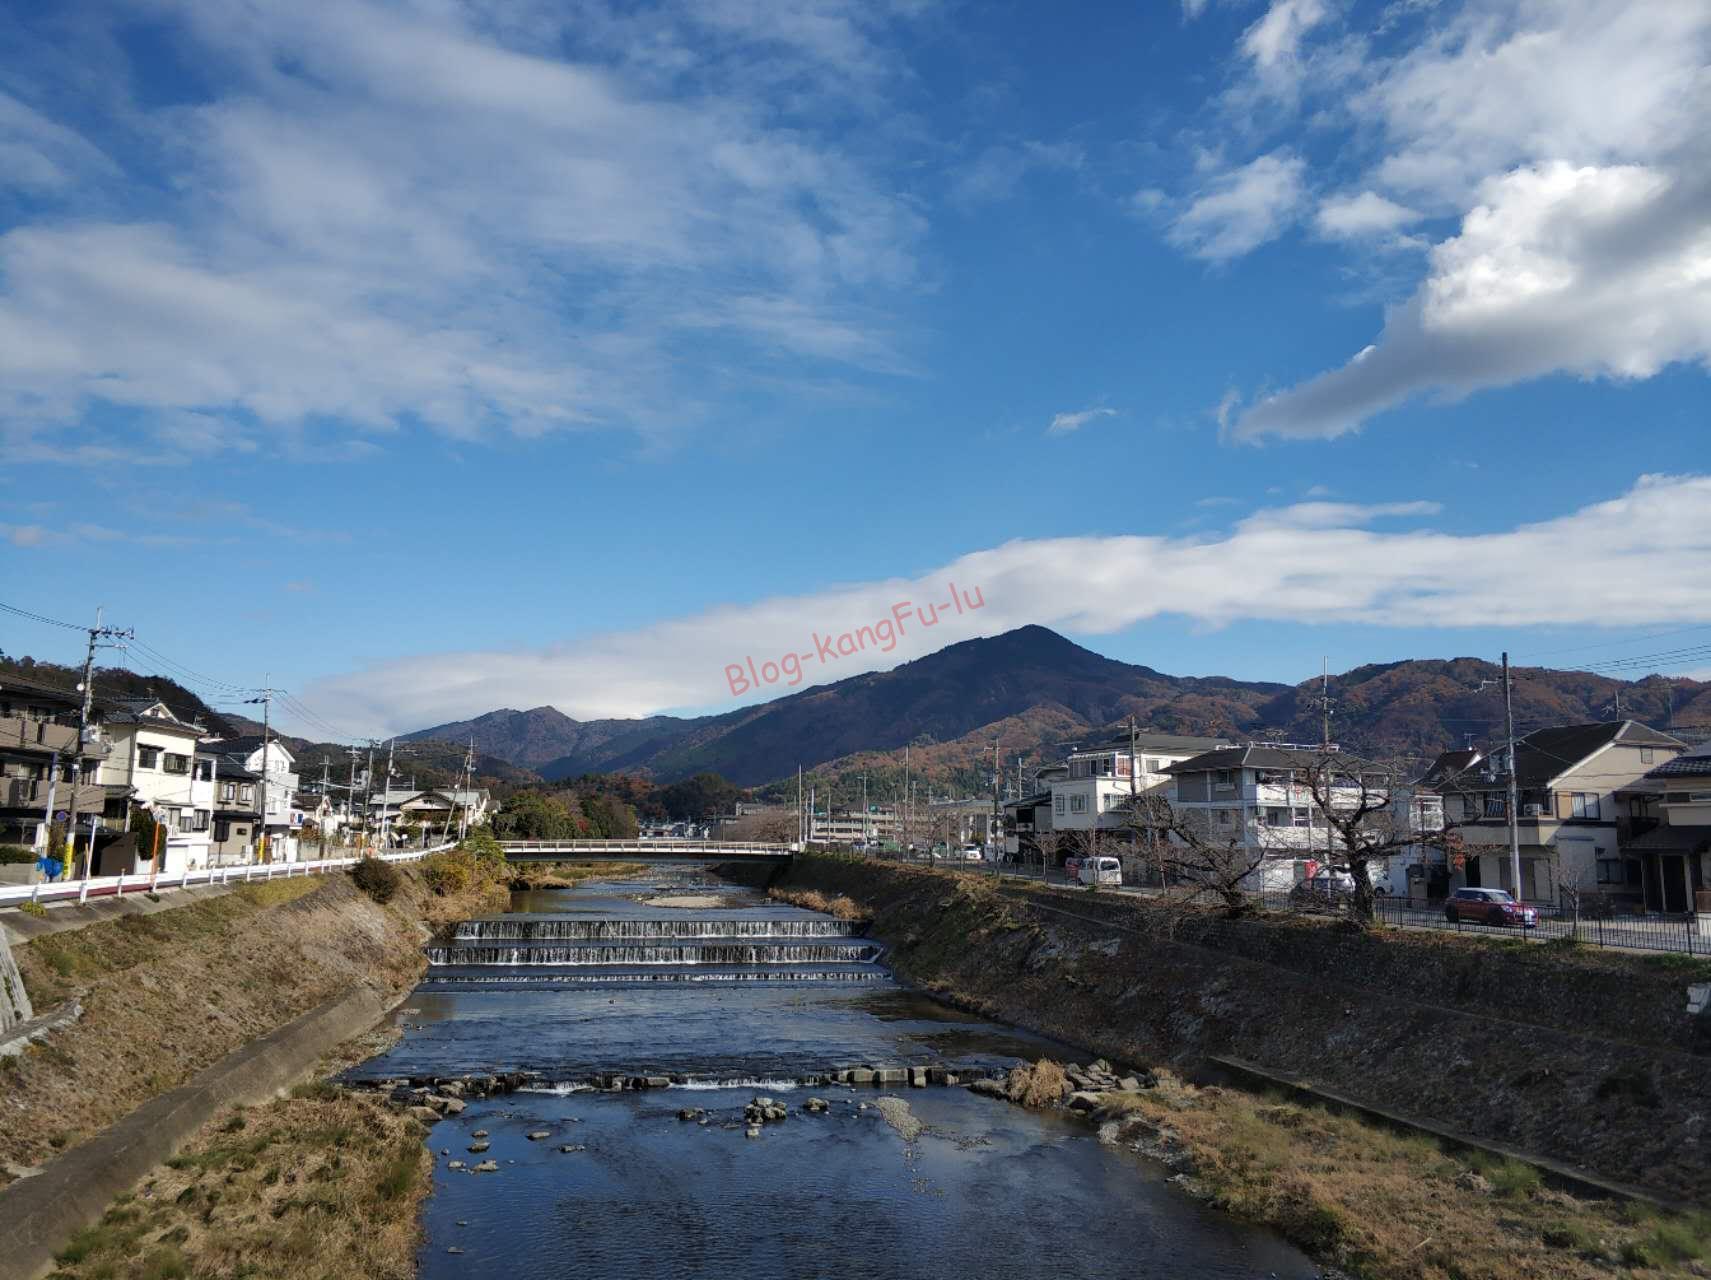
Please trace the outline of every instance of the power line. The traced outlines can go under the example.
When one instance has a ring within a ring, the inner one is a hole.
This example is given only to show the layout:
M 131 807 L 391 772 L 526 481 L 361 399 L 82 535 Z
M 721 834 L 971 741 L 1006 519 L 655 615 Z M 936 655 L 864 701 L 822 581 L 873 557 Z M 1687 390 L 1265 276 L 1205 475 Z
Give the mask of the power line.
M 1707 630 L 1711 630 L 1711 626 L 1695 626 L 1675 630 L 1579 646 L 1526 653 L 1518 656 L 1529 658 L 1535 658 L 1570 652 L 1582 652 L 1592 649 L 1611 647 Z
M 84 626 L 52 618 L 0 602 L 0 610 L 41 624 L 54 626 L 81 632 L 88 630 Z

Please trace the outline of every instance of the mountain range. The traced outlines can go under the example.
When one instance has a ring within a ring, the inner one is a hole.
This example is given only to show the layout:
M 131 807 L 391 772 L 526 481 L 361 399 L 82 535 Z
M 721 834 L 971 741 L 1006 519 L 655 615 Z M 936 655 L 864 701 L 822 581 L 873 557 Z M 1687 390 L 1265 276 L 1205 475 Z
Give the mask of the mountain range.
M 853 769 L 886 769 L 907 743 L 917 743 L 922 764 L 936 771 L 980 777 L 997 739 L 1005 756 L 1049 754 L 1068 742 L 1087 741 L 1133 717 L 1140 726 L 1163 732 L 1320 742 L 1326 691 L 1318 678 L 1295 686 L 1222 677 L 1180 677 L 1101 656 L 1041 626 L 1028 626 L 993 637 L 964 641 L 888 671 L 860 675 L 719 715 L 578 721 L 549 706 L 502 710 L 405 735 L 408 741 L 474 742 L 476 751 L 557 781 L 588 773 L 641 772 L 663 782 L 710 770 L 746 787 L 778 780 L 802 767 L 840 774 Z M 1478 658 L 1371 664 L 1329 678 L 1331 736 L 1346 748 L 1372 754 L 1425 758 L 1469 739 L 1487 743 L 1503 729 L 1498 667 Z M 1513 675 L 1517 732 L 1562 723 L 1610 719 L 1620 715 L 1662 727 L 1711 727 L 1711 683 L 1658 676 L 1629 681 L 1578 671 L 1518 667 Z

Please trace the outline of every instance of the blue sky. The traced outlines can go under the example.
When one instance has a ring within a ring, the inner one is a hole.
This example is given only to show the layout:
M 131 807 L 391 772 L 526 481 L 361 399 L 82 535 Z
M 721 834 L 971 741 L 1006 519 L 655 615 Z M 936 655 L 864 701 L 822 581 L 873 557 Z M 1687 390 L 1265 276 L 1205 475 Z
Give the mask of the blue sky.
M 5 602 L 64 619 L 106 614 L 182 666 L 235 686 L 273 681 L 351 737 L 545 701 L 582 716 L 733 706 L 728 664 L 811 649 L 957 577 L 987 602 L 934 628 L 805 669 L 811 684 L 1033 620 L 1162 671 L 1287 680 L 1366 661 L 1473 653 L 1588 662 L 1694 645 L 1711 625 L 1711 167 L 1700 124 L 1711 107 L 1711 15 L 1700 2 L 1219 0 L 1067 6 L 732 0 L 660 5 L 157 0 L 0 8 L 0 421 L 11 500 L 0 517 Z M 75 636 L 17 621 L 0 631 L 4 651 L 69 658 Z M 1660 667 L 1702 673 L 1711 660 L 1688 652 Z

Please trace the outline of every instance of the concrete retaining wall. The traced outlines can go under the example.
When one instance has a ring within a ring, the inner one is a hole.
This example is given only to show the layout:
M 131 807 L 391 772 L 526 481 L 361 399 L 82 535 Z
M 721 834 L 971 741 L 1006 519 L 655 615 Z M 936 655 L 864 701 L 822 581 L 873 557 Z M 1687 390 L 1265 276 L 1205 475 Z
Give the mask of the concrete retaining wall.
M 53 1256 L 78 1229 L 99 1219 L 116 1196 L 128 1190 L 159 1163 L 170 1157 L 191 1133 L 225 1106 L 255 1104 L 270 1098 L 300 1079 L 333 1047 L 372 1027 L 385 1013 L 389 1003 L 379 991 L 366 986 L 328 1002 L 236 1052 L 201 1073 L 192 1082 L 144 1104 L 112 1128 L 52 1161 L 40 1173 L 0 1190 L 0 1280 L 34 1280 L 51 1269 Z

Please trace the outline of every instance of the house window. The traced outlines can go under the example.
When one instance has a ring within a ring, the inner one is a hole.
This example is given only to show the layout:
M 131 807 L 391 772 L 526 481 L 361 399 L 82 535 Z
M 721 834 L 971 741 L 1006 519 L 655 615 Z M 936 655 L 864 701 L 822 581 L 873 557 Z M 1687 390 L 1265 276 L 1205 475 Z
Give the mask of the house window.
M 1218 825 L 1227 827 L 1233 825 L 1233 811 L 1228 809 L 1218 809 Z
M 1296 827 L 1309 827 L 1312 823 L 1312 809 L 1304 806 L 1292 808 L 1292 825 Z
M 161 752 L 159 748 L 146 746 L 140 746 L 138 750 L 138 769 L 157 769 Z
M 1601 814 L 1600 801 L 1596 794 L 1588 793 L 1572 793 L 1572 816 L 1576 818 L 1598 820 Z
M 1602 885 L 1619 885 L 1624 883 L 1625 877 L 1621 859 L 1598 859 L 1597 864 L 1597 882 Z
M 236 784 L 232 783 L 223 783 L 220 788 L 220 800 L 227 803 L 232 802 L 236 799 Z
M 1234 788 L 1234 779 L 1232 770 L 1223 769 L 1214 771 L 1214 787 L 1219 790 L 1229 790 Z
M 204 810 L 194 810 L 192 820 L 192 825 L 187 829 L 199 833 L 209 831 L 212 812 Z
M 1649 747 L 1642 747 L 1640 750 L 1640 760 L 1642 764 L 1651 764 L 1654 760 L 1654 749 Z
M 163 767 L 164 772 L 175 775 L 187 775 L 189 771 L 190 757 L 180 754 L 168 753 L 164 756 Z
M 230 836 L 230 823 L 226 820 L 216 820 L 213 825 L 213 837 L 215 842 L 223 844 Z
M 198 760 L 194 762 L 194 779 L 198 781 L 211 781 L 213 776 L 212 771 L 212 761 Z
M 1053 796 L 1053 810 L 1055 815 L 1062 816 L 1065 812 L 1065 798 L 1062 794 Z
M 1265 825 L 1272 827 L 1291 825 L 1291 811 L 1285 808 L 1277 807 L 1268 807 L 1265 811 Z
M 1506 816 L 1506 800 L 1503 795 L 1495 793 L 1487 793 L 1485 797 L 1484 817 L 1489 818 L 1502 818 Z
M 1144 763 L 1144 767 L 1146 772 L 1154 774 L 1162 773 L 1164 767 L 1164 763 L 1163 759 L 1157 758 L 1147 758 Z
M 1073 813 L 1085 813 L 1087 810 L 1087 796 L 1078 794 L 1070 796 L 1070 811 Z
M 240 803 L 247 805 L 254 802 L 255 791 L 253 785 L 246 784 L 240 787 L 239 796 Z

